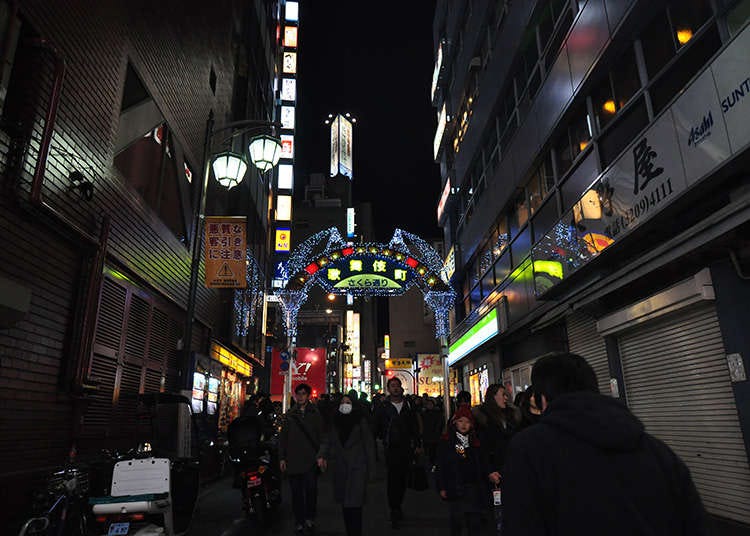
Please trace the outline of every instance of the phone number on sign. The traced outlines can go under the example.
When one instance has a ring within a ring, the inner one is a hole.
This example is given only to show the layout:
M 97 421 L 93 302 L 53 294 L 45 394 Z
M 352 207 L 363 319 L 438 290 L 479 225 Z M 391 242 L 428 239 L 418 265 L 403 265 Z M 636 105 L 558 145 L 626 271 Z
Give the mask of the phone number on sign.
M 613 222 L 605 228 L 605 233 L 609 236 L 613 238 L 625 231 L 651 210 L 659 205 L 667 198 L 673 194 L 673 188 L 671 182 L 671 178 L 668 178 L 654 189 L 650 194 L 645 194 L 623 214 L 615 218 Z

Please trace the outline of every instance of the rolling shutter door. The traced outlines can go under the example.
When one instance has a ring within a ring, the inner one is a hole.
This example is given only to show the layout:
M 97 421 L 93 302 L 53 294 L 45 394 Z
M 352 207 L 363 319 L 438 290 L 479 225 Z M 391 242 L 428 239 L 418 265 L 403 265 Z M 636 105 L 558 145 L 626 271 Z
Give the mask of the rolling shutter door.
M 628 402 L 631 409 L 643 422 L 647 431 L 667 443 L 687 464 L 708 511 L 717 515 L 750 524 L 750 471 L 738 418 L 716 311 L 712 303 L 687 308 L 680 312 L 647 322 L 632 331 L 623 332 L 618 338 Z
M 604 339 L 597 331 L 595 319 L 582 313 L 574 313 L 566 318 L 569 350 L 573 353 L 580 355 L 592 366 L 596 374 L 601 394 L 610 394 L 609 381 L 610 377 L 607 353 Z

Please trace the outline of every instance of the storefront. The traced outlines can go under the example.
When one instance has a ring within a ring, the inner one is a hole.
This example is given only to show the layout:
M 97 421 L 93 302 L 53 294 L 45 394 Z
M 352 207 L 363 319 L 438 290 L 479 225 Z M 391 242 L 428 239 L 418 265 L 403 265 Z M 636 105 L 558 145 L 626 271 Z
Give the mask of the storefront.
M 229 424 L 234 419 L 238 417 L 245 399 L 245 394 L 252 375 L 253 368 L 251 364 L 242 357 L 216 341 L 212 341 L 209 356 L 196 356 L 191 403 L 194 413 L 203 417 L 206 424 L 206 429 L 210 436 L 225 434 Z
M 506 301 L 501 301 L 499 305 L 491 309 L 485 314 L 481 316 L 459 337 L 449 345 L 448 364 L 451 369 L 457 371 L 458 381 L 457 390 L 467 390 L 472 393 L 472 406 L 481 403 L 487 386 L 496 381 L 497 367 L 499 360 L 497 345 L 497 336 L 505 330 L 507 325 L 507 317 L 505 305 Z
M 584 357 L 594 370 L 597 377 L 600 393 L 605 394 L 612 394 L 610 383 L 610 376 L 607 352 L 605 340 L 597 331 L 595 318 L 581 312 L 574 312 L 565 319 L 568 341 L 569 351 Z

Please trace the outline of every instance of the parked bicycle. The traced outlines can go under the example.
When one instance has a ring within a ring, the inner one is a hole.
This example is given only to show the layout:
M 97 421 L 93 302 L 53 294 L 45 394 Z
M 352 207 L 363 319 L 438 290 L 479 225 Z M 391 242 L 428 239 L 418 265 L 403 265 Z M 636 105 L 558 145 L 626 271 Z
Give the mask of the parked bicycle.
M 88 531 L 87 502 L 88 475 L 86 471 L 79 467 L 75 466 L 70 461 L 63 469 L 55 472 L 50 476 L 45 490 L 36 495 L 37 509 L 43 513 L 26 521 L 19 532 L 19 536 L 86 536 Z

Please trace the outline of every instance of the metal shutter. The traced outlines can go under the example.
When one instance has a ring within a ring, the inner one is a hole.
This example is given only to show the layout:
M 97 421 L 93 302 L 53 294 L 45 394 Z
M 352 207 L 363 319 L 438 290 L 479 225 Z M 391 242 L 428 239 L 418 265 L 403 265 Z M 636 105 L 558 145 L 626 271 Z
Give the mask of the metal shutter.
M 739 423 L 715 306 L 711 303 L 686 309 L 678 313 L 645 323 L 632 331 L 625 332 L 618 338 L 628 402 L 631 409 L 642 421 L 648 431 L 668 444 L 687 464 L 706 507 L 711 513 L 750 524 L 750 471 Z
M 582 313 L 574 313 L 566 318 L 569 351 L 585 358 L 595 371 L 598 381 L 600 392 L 604 394 L 610 394 L 609 382 L 610 378 L 607 353 L 604 338 L 597 332 L 595 319 Z

